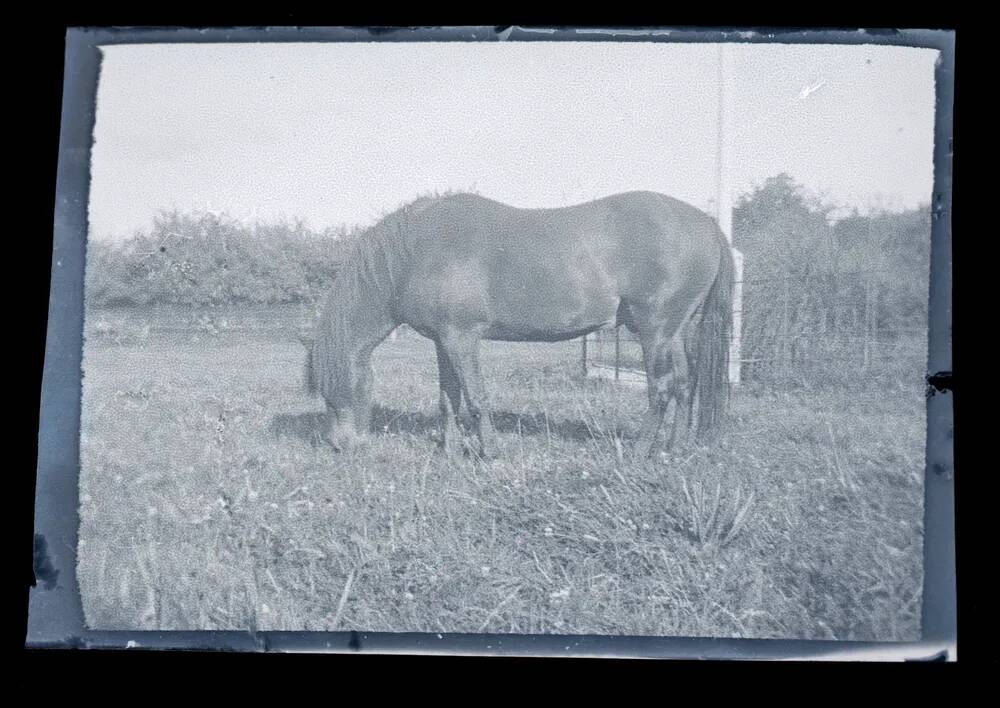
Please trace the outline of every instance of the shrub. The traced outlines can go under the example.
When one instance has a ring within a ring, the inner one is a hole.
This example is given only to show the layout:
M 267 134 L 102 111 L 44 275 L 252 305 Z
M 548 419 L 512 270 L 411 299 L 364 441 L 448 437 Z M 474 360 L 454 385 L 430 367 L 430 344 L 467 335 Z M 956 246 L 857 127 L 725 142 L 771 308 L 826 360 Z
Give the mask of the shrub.
M 91 307 L 166 305 L 211 306 L 238 303 L 271 304 L 316 301 L 328 287 L 347 245 L 355 234 L 344 229 L 313 232 L 301 222 L 256 223 L 248 226 L 226 216 L 212 213 L 182 213 L 175 211 L 160 213 L 149 233 L 140 233 L 121 243 L 94 241 L 89 244 L 86 277 L 86 298 Z

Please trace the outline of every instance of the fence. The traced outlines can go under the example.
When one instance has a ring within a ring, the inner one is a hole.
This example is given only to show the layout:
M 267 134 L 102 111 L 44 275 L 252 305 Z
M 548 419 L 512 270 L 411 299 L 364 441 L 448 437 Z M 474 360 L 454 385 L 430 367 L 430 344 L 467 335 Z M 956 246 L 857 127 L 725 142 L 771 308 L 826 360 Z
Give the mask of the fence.
M 742 320 L 740 351 L 740 378 L 749 385 L 760 384 L 777 387 L 847 385 L 850 381 L 881 384 L 921 381 L 925 372 L 927 346 L 926 297 L 922 307 L 913 305 L 912 298 L 899 297 L 899 284 L 892 281 L 892 273 L 876 270 L 855 270 L 840 276 L 839 281 L 800 275 L 742 279 L 742 309 L 734 312 L 734 320 Z M 584 373 L 619 380 L 645 374 L 642 352 L 638 337 L 621 326 L 596 332 L 581 340 L 581 362 Z M 908 286 L 915 292 L 922 290 L 912 283 Z

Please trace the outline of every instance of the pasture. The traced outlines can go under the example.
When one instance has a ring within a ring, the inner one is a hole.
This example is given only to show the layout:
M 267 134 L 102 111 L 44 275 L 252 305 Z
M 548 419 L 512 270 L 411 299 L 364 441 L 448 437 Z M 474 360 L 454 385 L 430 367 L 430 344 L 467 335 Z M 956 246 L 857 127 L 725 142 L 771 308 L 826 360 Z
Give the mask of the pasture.
M 295 335 L 303 314 L 293 306 L 252 310 L 90 311 L 87 318 L 81 440 L 81 521 L 78 571 L 87 622 L 94 629 L 216 629 L 602 634 L 874 640 L 913 640 L 919 637 L 925 420 L 924 384 L 918 371 L 891 386 L 792 392 L 743 390 L 733 397 L 731 421 L 717 440 L 654 460 L 641 459 L 631 451 L 646 401 L 644 390 L 581 377 L 578 344 L 483 344 L 482 360 L 498 435 L 497 461 L 442 456 L 435 444 L 439 392 L 433 344 L 411 333 L 384 343 L 375 355 L 375 435 L 369 448 L 341 454 L 315 444 L 314 425 L 324 406 L 303 390 L 303 349 Z

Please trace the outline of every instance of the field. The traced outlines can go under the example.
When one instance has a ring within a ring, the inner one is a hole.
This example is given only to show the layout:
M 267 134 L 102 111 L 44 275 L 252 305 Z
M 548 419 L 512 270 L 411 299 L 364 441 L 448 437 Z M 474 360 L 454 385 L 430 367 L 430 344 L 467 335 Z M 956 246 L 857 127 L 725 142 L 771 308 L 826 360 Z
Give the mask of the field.
M 88 625 L 97 629 L 219 629 L 530 633 L 911 640 L 919 637 L 925 420 L 923 383 L 918 373 L 893 387 L 796 392 L 742 391 L 734 397 L 732 419 L 722 435 L 708 447 L 690 446 L 653 462 L 635 458 L 631 447 L 645 400 L 645 391 L 581 376 L 578 343 L 543 345 L 486 344 L 482 353 L 498 435 L 499 459 L 489 463 L 442 455 L 434 443 L 438 399 L 433 344 L 411 333 L 385 343 L 376 351 L 375 434 L 368 449 L 342 454 L 314 444 L 314 425 L 324 406 L 302 390 L 303 350 L 294 334 L 306 315 L 293 307 L 227 313 L 90 311 L 84 359 L 79 577 Z

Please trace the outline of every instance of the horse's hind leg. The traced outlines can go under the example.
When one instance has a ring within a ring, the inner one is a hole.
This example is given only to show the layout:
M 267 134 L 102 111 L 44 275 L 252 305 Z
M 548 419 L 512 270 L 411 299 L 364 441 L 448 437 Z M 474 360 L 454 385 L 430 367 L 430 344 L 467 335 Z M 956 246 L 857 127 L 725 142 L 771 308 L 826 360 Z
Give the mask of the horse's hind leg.
M 688 410 L 688 361 L 682 345 L 678 346 L 674 337 L 665 343 L 661 341 L 649 343 L 650 353 L 644 356 L 646 362 L 649 405 L 640 434 L 640 445 L 650 456 L 660 448 L 660 434 L 670 410 L 671 401 L 675 402 L 672 423 L 665 447 L 670 450 L 677 441 L 678 428 L 685 429 Z
M 441 343 L 453 367 L 461 386 L 461 392 L 465 397 L 468 413 L 479 442 L 479 455 L 485 459 L 492 455 L 495 435 L 489 415 L 488 401 L 479 363 L 478 350 L 479 338 L 469 333 L 454 333 L 442 338 Z
M 657 333 L 642 336 L 642 347 L 645 367 L 647 374 L 647 391 L 649 403 L 648 409 L 644 415 L 638 443 L 639 447 L 648 454 L 655 452 L 666 412 L 666 404 L 669 400 L 661 393 L 661 382 L 664 370 L 669 368 L 669 363 L 664 345 Z
M 650 455 L 658 450 L 660 434 L 671 400 L 675 401 L 674 421 L 668 443 L 669 448 L 676 442 L 678 427 L 686 427 L 688 423 L 689 407 L 689 365 L 685 341 L 687 327 L 696 308 L 696 304 L 691 304 L 679 316 L 667 317 L 657 326 L 650 324 L 640 327 L 642 345 L 647 375 L 647 386 L 649 405 L 640 435 L 640 444 Z
M 685 334 L 686 326 L 682 326 L 671 340 L 671 362 L 673 366 L 672 378 L 668 394 L 675 402 L 675 412 L 667 447 L 671 448 L 677 443 L 678 431 L 682 436 L 686 434 L 689 422 L 690 410 L 689 404 L 690 388 L 688 353 L 685 344 Z

